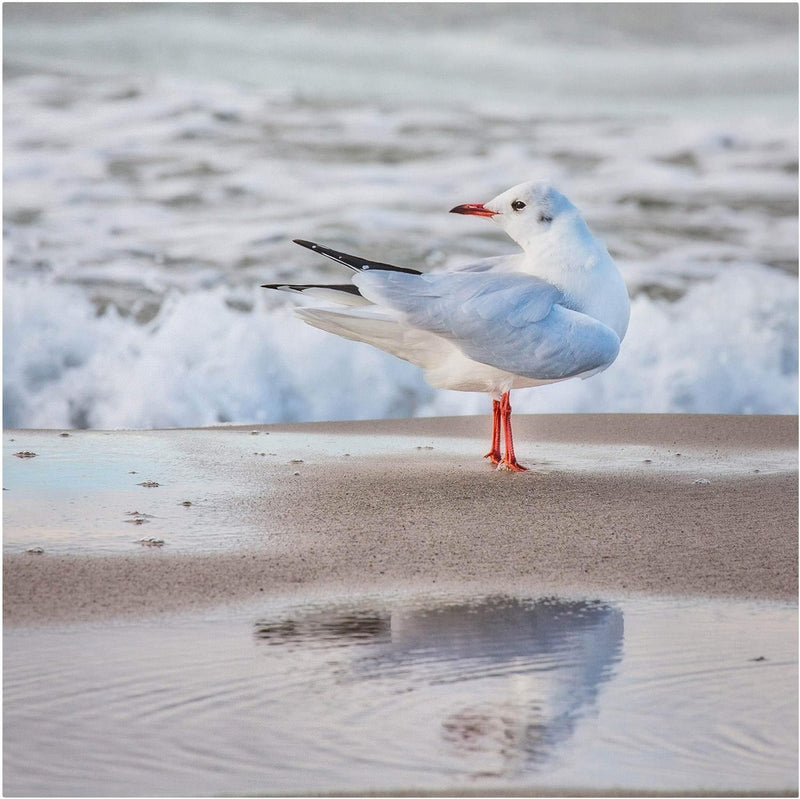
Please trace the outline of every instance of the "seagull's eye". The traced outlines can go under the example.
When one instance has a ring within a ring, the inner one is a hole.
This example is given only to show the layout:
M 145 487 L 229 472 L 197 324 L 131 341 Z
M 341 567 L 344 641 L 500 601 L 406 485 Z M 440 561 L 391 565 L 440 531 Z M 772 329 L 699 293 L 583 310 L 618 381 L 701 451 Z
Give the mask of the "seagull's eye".
M 548 223 L 552 222 L 552 217 L 549 216 L 545 214 L 541 213 L 538 218 L 539 223 Z
M 512 210 L 519 211 L 526 207 L 526 204 L 520 200 L 516 200 L 511 203 Z

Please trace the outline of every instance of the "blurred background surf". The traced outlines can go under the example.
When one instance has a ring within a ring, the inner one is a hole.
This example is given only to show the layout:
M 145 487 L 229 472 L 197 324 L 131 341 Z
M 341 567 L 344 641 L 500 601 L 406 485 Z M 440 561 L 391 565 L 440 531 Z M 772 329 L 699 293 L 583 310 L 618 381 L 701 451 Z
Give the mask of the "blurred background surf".
M 598 377 L 515 393 L 514 411 L 792 413 L 797 411 L 797 6 L 772 4 L 8 4 L 4 14 L 4 422 L 7 427 L 151 427 L 485 413 L 486 396 L 431 389 L 418 369 L 369 347 L 314 330 L 293 318 L 287 297 L 258 288 L 263 282 L 342 281 L 343 270 L 290 243 L 297 236 L 379 260 L 432 271 L 515 250 L 496 225 L 446 213 L 456 203 L 484 201 L 523 179 L 549 178 L 573 200 L 618 262 L 633 298 L 630 328 L 616 364 Z

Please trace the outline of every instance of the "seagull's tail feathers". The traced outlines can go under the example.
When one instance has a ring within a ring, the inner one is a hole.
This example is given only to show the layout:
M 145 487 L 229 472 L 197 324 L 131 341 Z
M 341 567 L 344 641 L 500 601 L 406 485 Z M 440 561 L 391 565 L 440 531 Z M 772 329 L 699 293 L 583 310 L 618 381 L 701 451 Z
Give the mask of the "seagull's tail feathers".
M 400 323 L 396 320 L 377 314 L 370 310 L 352 309 L 336 309 L 312 307 L 303 307 L 295 309 L 296 315 L 311 326 L 356 341 L 368 343 L 397 355 L 396 349 L 401 349 L 402 331 Z
M 367 308 L 337 309 L 308 307 L 302 307 L 295 310 L 295 314 L 309 325 L 354 341 L 370 344 L 388 353 L 426 369 L 434 365 L 439 358 L 442 350 L 452 349 L 452 345 L 443 339 L 425 331 L 408 327 L 399 320 Z

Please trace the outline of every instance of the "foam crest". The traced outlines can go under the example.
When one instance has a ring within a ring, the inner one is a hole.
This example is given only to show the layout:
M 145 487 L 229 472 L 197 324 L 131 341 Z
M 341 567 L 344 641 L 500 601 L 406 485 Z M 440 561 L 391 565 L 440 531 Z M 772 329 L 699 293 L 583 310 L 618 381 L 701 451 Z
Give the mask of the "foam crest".
M 230 422 L 250 423 L 358 419 L 487 412 L 485 395 L 430 389 L 418 369 L 364 344 L 353 343 L 308 327 L 293 316 L 290 301 L 276 300 L 260 289 L 234 291 L 224 285 L 185 293 L 169 292 L 153 320 L 143 325 L 109 305 L 101 316 L 79 289 L 54 283 L 41 285 L 28 281 L 12 287 L 16 300 L 5 312 L 5 426 L 127 428 L 199 426 Z M 765 268 L 738 266 L 696 284 L 681 298 L 670 303 L 640 294 L 633 299 L 630 328 L 617 361 L 601 376 L 515 392 L 514 409 L 523 412 L 676 412 L 793 413 L 797 403 L 797 326 L 793 312 L 796 284 L 791 277 L 774 273 L 765 281 Z

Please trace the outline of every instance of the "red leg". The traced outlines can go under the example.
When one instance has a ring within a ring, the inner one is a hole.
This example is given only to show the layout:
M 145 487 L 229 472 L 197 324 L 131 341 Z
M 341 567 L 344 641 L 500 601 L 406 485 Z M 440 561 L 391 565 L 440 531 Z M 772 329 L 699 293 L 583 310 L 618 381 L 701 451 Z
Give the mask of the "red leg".
M 510 393 L 506 392 L 502 396 L 500 404 L 500 413 L 504 431 L 505 441 L 505 454 L 500 462 L 500 468 L 504 468 L 513 471 L 521 472 L 528 470 L 517 462 L 514 451 L 511 423 L 511 416 Z
M 491 449 L 484 457 L 489 459 L 493 465 L 499 464 L 501 459 L 500 443 L 501 431 L 501 402 L 498 400 L 493 400 L 493 423 Z

